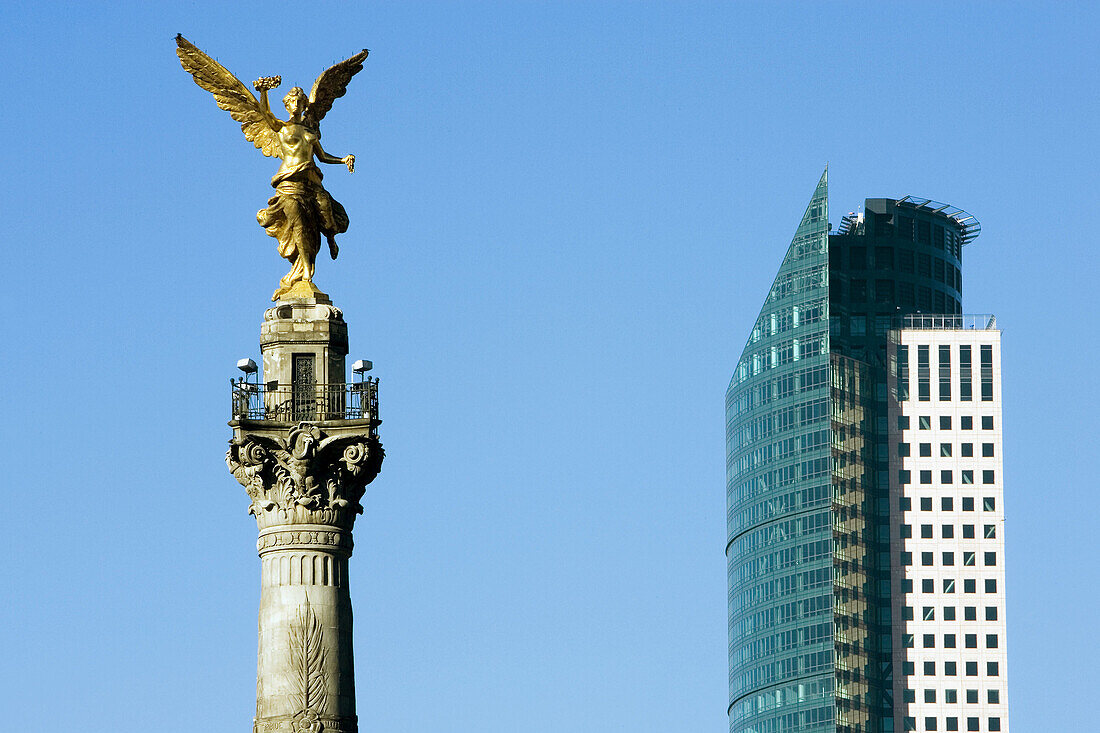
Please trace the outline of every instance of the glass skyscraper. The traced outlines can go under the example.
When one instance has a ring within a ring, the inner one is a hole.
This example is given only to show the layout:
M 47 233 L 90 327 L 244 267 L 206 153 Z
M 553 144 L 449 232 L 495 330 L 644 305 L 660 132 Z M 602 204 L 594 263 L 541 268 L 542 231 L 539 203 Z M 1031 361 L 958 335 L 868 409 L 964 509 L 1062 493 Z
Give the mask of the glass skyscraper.
M 965 338 L 912 340 L 913 314 L 937 314 L 940 330 L 961 330 L 962 248 L 981 231 L 976 219 L 959 209 L 925 199 L 867 199 L 862 213 L 845 215 L 837 233 L 829 232 L 827 170 L 819 180 L 741 355 L 726 395 L 729 646 L 729 713 L 731 733 L 781 733 L 785 731 L 890 732 L 897 730 L 960 730 L 979 720 L 977 730 L 1007 730 L 1007 715 L 927 706 L 916 716 L 908 704 L 919 688 L 925 699 L 957 699 L 964 684 L 913 674 L 907 650 L 913 639 L 908 601 L 916 578 L 904 564 L 904 532 L 916 520 L 903 513 L 901 477 L 919 457 L 897 456 L 901 415 L 910 394 L 898 388 L 911 369 L 899 344 L 913 342 L 914 359 L 936 345 L 939 374 L 961 381 L 957 354 L 979 353 L 999 332 L 983 328 L 987 340 L 964 346 Z M 978 541 L 959 518 L 940 513 L 935 518 L 941 533 L 950 533 L 945 522 L 959 519 L 959 542 Z M 948 624 L 921 639 L 943 636 L 944 644 L 972 636 Z M 935 415 L 971 406 L 937 401 Z M 1000 573 L 1000 622 L 1003 628 L 1003 561 L 990 574 Z M 965 488 L 953 484 L 938 487 L 942 499 Z M 997 662 L 987 655 L 1000 671 L 1005 647 L 999 641 Z M 914 363 L 913 372 L 932 369 L 927 362 Z M 950 568 L 934 578 L 944 588 Z M 936 545 L 943 560 L 954 552 Z M 942 393 L 961 398 L 962 387 Z M 998 630 L 982 629 L 992 642 Z

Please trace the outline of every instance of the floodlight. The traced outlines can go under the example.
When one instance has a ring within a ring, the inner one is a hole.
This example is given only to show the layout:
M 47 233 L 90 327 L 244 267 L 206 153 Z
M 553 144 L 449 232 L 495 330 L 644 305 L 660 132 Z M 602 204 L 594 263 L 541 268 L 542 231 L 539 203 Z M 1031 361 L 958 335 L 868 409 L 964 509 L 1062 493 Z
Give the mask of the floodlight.
M 239 359 L 236 365 L 238 369 L 245 373 L 247 375 L 255 374 L 258 370 L 256 363 L 250 358 Z
M 356 360 L 352 366 L 353 372 L 360 375 L 372 369 L 374 364 L 368 360 Z

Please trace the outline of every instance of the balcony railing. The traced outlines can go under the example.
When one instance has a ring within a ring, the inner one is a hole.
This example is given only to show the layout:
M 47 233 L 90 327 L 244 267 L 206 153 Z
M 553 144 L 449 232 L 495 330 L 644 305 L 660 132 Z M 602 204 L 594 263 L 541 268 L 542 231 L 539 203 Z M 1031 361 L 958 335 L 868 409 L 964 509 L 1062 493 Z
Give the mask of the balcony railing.
M 377 419 L 378 411 L 378 378 L 367 377 L 364 381 L 356 383 L 287 385 L 274 382 L 259 384 L 231 380 L 232 402 L 232 415 L 234 419 L 267 420 L 286 422 Z
M 907 314 L 902 317 L 901 328 L 905 329 L 926 330 L 997 330 L 996 317 L 991 314 Z

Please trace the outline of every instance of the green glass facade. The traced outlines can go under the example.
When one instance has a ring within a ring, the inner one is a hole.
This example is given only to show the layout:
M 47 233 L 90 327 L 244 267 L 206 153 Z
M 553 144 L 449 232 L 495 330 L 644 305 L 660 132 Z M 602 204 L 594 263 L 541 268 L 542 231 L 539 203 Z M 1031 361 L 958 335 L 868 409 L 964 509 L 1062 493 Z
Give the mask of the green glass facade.
M 838 733 L 893 732 L 890 558 L 886 408 L 887 336 L 902 315 L 917 312 L 961 313 L 961 246 L 976 234 L 977 224 L 965 212 L 922 199 L 867 199 L 863 216 L 847 215 L 838 234 L 829 234 L 827 171 L 821 177 L 752 330 L 726 394 L 727 466 L 727 549 L 729 624 L 729 713 L 731 733 L 834 732 Z
M 835 719 L 833 617 L 833 525 L 829 399 L 828 242 L 827 170 L 821 177 L 754 326 L 727 393 L 727 558 L 729 599 L 729 679 L 731 731 L 832 731 Z

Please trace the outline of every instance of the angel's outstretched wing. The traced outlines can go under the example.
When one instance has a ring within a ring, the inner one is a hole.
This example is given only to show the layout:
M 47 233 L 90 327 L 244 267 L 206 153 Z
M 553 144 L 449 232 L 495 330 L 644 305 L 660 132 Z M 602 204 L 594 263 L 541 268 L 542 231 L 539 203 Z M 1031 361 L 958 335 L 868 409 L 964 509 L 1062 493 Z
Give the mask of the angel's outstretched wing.
M 269 157 L 278 157 L 279 144 L 276 132 L 283 124 L 269 111 L 264 109 L 249 89 L 231 73 L 216 61 L 204 53 L 180 35 L 176 35 L 177 53 L 185 70 L 193 75 L 195 81 L 199 86 L 213 94 L 217 104 L 221 109 L 229 111 L 234 120 L 240 122 L 246 138 Z
M 310 93 L 306 116 L 314 128 L 331 108 L 334 100 L 344 95 L 351 78 L 362 69 L 362 62 L 368 57 L 368 51 L 364 49 L 353 56 L 329 68 L 320 75 L 315 82 Z

